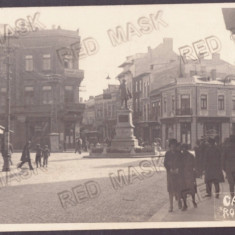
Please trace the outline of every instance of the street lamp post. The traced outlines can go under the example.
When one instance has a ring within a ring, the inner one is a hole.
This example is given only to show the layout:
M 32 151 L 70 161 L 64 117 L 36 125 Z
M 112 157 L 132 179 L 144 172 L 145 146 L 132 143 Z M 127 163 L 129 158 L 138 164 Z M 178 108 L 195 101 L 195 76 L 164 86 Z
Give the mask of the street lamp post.
M 10 97 L 11 93 L 10 84 L 10 57 L 11 49 L 9 43 L 9 36 L 7 36 L 6 39 L 7 39 L 6 52 L 6 73 L 7 87 L 6 106 L 6 124 L 4 134 L 3 156 L 4 162 L 2 171 L 6 172 L 11 170 L 10 169 L 9 163 L 10 157 L 10 115 L 11 115 L 10 111 L 10 106 L 11 102 Z

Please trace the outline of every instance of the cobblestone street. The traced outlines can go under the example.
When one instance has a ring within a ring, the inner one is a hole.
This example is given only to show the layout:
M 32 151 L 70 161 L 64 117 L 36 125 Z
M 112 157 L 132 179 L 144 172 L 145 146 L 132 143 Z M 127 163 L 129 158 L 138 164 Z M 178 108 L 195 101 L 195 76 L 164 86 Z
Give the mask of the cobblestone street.
M 25 173 L 28 167 L 26 164 L 21 171 L 16 170 L 16 164 L 19 162 L 20 156 L 19 152 L 13 155 L 13 164 L 11 172 L 16 177 L 8 177 L 8 186 L 2 184 L 6 181 L 2 178 L 6 173 L 1 172 L 2 183 L 0 192 L 1 194 L 0 205 L 1 209 L 0 218 L 1 223 L 49 223 L 78 222 L 127 222 L 148 221 L 164 204 L 168 202 L 168 197 L 165 184 L 165 172 L 162 166 L 156 171 L 144 178 L 139 175 L 141 171 L 139 165 L 141 161 L 151 161 L 150 158 L 140 159 L 142 158 L 90 159 L 84 158 L 80 155 L 72 153 L 54 153 L 49 159 L 49 165 L 47 170 L 36 170 L 27 177 Z M 79 204 L 73 205 L 67 205 L 63 208 L 60 200 L 58 194 L 64 191 L 72 191 L 72 188 L 83 185 L 92 180 L 97 183 L 100 190 L 98 197 L 90 197 L 86 200 L 82 200 Z M 124 174 L 129 176 L 127 184 L 115 188 L 109 174 L 117 176 L 118 170 L 123 170 Z M 132 177 L 127 172 L 131 165 Z M 151 169 L 146 164 L 145 169 Z M 34 154 L 32 154 L 32 159 L 34 163 Z M 21 174 L 21 181 L 17 178 Z M 20 172 L 20 174 L 15 173 Z

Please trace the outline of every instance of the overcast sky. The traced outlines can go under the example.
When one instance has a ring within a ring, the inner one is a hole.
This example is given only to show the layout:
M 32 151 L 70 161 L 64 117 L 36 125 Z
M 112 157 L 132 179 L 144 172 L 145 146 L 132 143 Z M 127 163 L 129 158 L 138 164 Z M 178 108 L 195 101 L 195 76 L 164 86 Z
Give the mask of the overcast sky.
M 174 41 L 174 51 L 178 53 L 178 48 L 185 45 L 190 45 L 194 42 L 213 35 L 218 37 L 222 45 L 221 54 L 221 58 L 226 60 L 235 65 L 235 44 L 230 38 L 230 32 L 226 30 L 221 8 L 224 7 L 235 7 L 235 4 L 189 4 L 167 5 L 108 6 L 57 7 L 29 8 L 1 8 L 0 23 L 15 26 L 15 21 L 19 18 L 25 18 L 29 15 L 33 17 L 36 12 L 40 12 L 39 21 L 43 23 L 47 29 L 51 29 L 53 25 L 60 25 L 62 29 L 79 30 L 81 39 L 92 37 L 99 43 L 99 51 L 94 55 L 87 57 L 80 61 L 80 69 L 85 70 L 85 77 L 82 83 L 83 88 L 81 94 L 82 98 L 87 98 L 91 95 L 98 95 L 106 88 L 108 83 L 105 79 L 109 73 L 111 79 L 110 83 L 118 84 L 115 78 L 122 70 L 118 66 L 127 59 L 125 57 L 136 53 L 147 52 L 148 45 L 153 48 L 162 42 L 164 37 L 172 37 Z M 169 25 L 165 27 L 160 26 L 159 30 L 154 30 L 148 34 L 141 34 L 141 36 L 133 36 L 130 40 L 115 47 L 112 45 L 107 33 L 109 29 L 115 31 L 117 26 L 121 26 L 125 33 L 127 22 L 131 23 L 138 29 L 140 29 L 137 22 L 139 18 L 144 17 L 150 18 L 150 14 L 156 14 L 160 10 L 163 12 L 162 19 Z

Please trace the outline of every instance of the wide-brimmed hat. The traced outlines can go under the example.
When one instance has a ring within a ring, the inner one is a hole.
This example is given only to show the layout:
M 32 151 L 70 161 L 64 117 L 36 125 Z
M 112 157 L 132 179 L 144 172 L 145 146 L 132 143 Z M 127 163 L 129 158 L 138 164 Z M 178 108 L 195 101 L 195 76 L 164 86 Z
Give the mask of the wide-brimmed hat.
M 173 145 L 177 146 L 177 140 L 175 139 L 170 139 L 169 142 L 169 146 Z

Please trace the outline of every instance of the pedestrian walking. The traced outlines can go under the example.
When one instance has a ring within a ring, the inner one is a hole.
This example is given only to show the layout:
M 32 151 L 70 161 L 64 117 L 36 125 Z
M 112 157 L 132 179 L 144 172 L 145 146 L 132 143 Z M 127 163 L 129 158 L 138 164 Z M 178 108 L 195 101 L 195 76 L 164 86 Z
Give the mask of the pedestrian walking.
M 181 159 L 180 163 L 181 165 L 179 169 L 179 173 L 181 180 L 180 184 L 182 185 L 178 186 L 181 188 L 181 196 L 183 200 L 183 206 L 182 211 L 188 210 L 187 209 L 187 203 L 186 198 L 187 200 L 187 195 L 191 195 L 192 197 L 192 201 L 195 208 L 197 207 L 197 204 L 195 200 L 196 188 L 196 176 L 195 161 L 194 157 L 188 150 L 188 146 L 187 144 L 183 144 L 181 147 Z
M 48 145 L 45 145 L 43 152 L 43 167 L 47 166 L 45 167 L 47 167 L 48 163 L 48 159 L 50 155 L 50 151 L 48 147 Z
M 75 153 L 79 152 L 77 153 L 81 154 L 82 142 L 81 138 L 79 136 L 76 140 L 75 147 Z
M 235 137 L 233 134 L 231 137 L 230 135 L 229 142 L 224 149 L 223 160 L 223 168 L 226 173 L 226 177 L 228 181 L 229 185 L 230 192 L 232 199 L 234 196 L 235 178 Z
M 30 170 L 34 170 L 33 169 L 31 162 L 30 153 L 31 141 L 28 141 L 24 146 L 22 153 L 21 159 L 21 163 L 18 164 L 17 168 L 21 168 L 25 163 L 28 163 Z
M 178 203 L 179 208 L 181 208 L 182 207 L 180 197 L 180 187 L 179 189 L 180 181 L 179 173 L 180 163 L 180 153 L 181 152 L 177 151 L 177 143 L 176 139 L 171 139 L 169 142 L 169 147 L 170 149 L 166 152 L 164 161 L 164 165 L 166 169 L 167 173 L 167 188 L 169 195 L 169 199 L 170 205 L 169 212 L 172 212 L 173 210 L 173 203 L 174 195 Z
M 36 156 L 35 159 L 37 169 L 39 164 L 41 168 L 41 159 L 43 152 L 43 150 L 41 146 L 39 145 L 41 144 L 37 144 L 36 147 Z
M 220 190 L 219 184 L 220 182 L 224 182 L 224 178 L 222 170 L 222 166 L 221 151 L 219 147 L 215 145 L 215 140 L 211 138 L 208 141 L 209 145 L 206 149 L 205 151 L 204 162 L 205 176 L 206 190 L 207 194 L 206 197 L 211 197 L 212 191 L 212 183 L 215 186 L 216 198 L 219 198 L 219 194 Z

